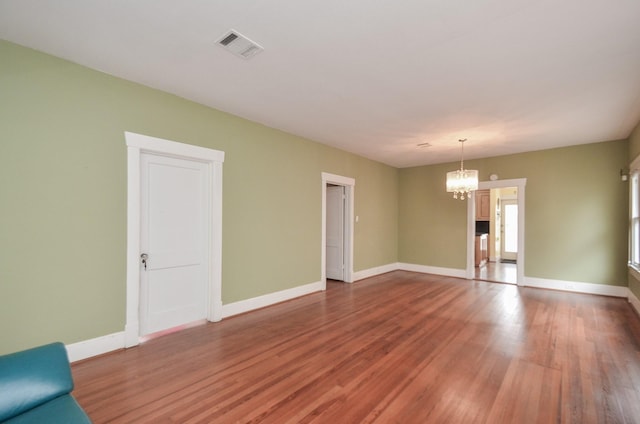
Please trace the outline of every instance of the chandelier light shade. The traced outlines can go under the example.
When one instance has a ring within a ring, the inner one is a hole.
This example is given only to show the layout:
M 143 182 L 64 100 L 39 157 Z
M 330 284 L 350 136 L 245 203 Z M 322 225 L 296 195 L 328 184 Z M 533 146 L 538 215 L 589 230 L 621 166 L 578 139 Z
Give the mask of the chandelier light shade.
M 464 200 L 469 197 L 470 192 L 478 189 L 478 170 L 464 170 L 464 143 L 467 139 L 460 139 L 461 147 L 461 161 L 459 170 L 448 172 L 446 178 L 446 188 L 447 192 L 453 192 L 453 198 L 456 199 Z

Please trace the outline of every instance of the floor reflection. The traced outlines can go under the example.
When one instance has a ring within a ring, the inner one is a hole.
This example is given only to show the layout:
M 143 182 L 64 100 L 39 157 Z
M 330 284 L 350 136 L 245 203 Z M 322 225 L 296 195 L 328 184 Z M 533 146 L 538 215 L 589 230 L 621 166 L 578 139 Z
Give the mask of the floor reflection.
M 517 284 L 517 264 L 512 263 L 489 262 L 484 266 L 479 268 L 475 268 L 475 279 L 480 280 L 513 284 Z

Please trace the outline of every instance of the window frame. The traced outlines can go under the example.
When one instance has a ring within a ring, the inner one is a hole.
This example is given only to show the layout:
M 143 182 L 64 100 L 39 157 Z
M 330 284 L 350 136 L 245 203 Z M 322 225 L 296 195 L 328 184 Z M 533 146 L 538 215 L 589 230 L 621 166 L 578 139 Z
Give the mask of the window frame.
M 628 265 L 629 269 L 634 273 L 637 278 L 640 278 L 640 155 L 634 159 L 630 165 L 628 178 L 629 182 L 629 228 Z

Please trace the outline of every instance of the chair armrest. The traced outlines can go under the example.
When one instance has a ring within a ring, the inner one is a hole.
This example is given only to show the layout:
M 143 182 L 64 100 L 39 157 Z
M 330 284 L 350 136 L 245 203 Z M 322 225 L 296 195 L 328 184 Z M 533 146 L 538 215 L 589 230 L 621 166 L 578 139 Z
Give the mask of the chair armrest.
M 0 357 L 0 422 L 25 412 L 59 396 L 70 393 L 73 389 L 73 382 L 66 349 L 62 343 L 54 343 Z

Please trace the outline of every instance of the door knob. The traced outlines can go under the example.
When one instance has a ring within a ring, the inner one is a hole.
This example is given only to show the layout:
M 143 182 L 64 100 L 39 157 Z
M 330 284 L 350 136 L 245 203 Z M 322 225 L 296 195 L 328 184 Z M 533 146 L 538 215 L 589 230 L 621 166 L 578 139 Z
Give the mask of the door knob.
M 139 256 L 141 257 L 141 261 L 144 266 L 145 271 L 147 269 L 147 265 L 148 255 L 149 254 L 143 253 Z

